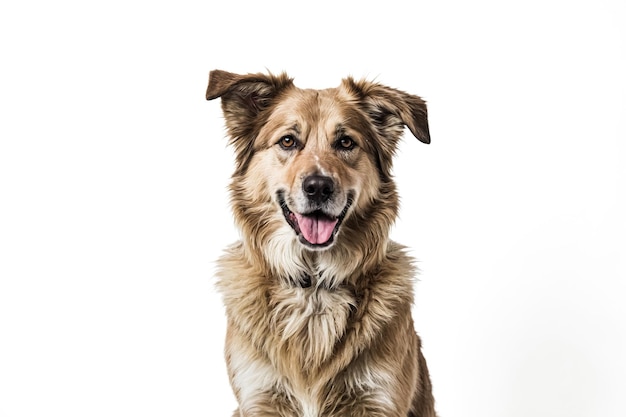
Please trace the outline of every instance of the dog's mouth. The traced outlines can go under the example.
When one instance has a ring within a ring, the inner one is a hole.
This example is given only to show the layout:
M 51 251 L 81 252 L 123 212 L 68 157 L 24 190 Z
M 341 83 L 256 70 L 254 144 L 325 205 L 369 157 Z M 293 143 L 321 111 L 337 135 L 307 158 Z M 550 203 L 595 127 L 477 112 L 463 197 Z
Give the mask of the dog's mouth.
M 347 203 L 339 216 L 332 216 L 319 209 L 305 214 L 296 213 L 290 210 L 285 200 L 283 192 L 278 192 L 278 201 L 282 209 L 285 219 L 299 237 L 301 243 L 313 248 L 324 248 L 329 246 L 333 243 L 338 230 L 341 225 L 352 202 L 352 198 L 349 196 Z

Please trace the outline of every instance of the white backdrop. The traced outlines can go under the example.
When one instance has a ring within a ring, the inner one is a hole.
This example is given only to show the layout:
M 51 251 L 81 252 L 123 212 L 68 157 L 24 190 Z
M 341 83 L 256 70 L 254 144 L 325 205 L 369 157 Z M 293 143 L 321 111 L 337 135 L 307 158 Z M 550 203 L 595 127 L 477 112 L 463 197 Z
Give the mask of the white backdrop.
M 226 146 L 219 102 L 204 101 L 208 70 L 219 68 L 235 72 L 287 71 L 300 87 L 332 87 L 348 74 L 369 78 L 422 96 L 429 104 L 432 145 L 424 146 L 408 134 L 397 157 L 395 172 L 403 198 L 401 215 L 392 236 L 412 248 L 422 271 L 416 290 L 416 327 L 423 338 L 440 416 L 547 416 L 626 416 L 626 220 L 626 14 L 621 1 L 558 1 L 318 2 L 301 5 L 294 2 L 122 1 L 97 2 L 60 1 L 3 2 L 0 12 L 0 416 L 228 416 L 235 407 L 223 363 L 224 312 L 213 286 L 213 263 L 225 245 L 238 238 L 228 207 L 226 188 L 232 167 L 232 153 Z

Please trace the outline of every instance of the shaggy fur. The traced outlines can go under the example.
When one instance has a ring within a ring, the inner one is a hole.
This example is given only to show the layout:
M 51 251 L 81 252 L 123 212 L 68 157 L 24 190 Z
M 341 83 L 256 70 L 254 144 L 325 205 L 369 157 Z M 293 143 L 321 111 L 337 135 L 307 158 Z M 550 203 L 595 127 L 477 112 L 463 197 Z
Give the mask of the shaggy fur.
M 232 208 L 243 239 L 229 248 L 219 262 L 218 285 L 226 307 L 228 322 L 225 353 L 230 380 L 239 405 L 233 417 L 290 416 L 314 417 L 349 416 L 435 417 L 434 404 L 428 372 L 411 316 L 415 267 L 403 248 L 389 239 L 389 230 L 398 213 L 398 198 L 391 174 L 392 157 L 406 125 L 421 142 L 430 143 L 426 106 L 421 98 L 375 83 L 345 78 L 338 88 L 322 90 L 298 89 L 286 75 L 235 74 L 217 70 L 210 72 L 207 100 L 220 97 L 230 141 L 236 152 L 236 167 L 230 187 Z

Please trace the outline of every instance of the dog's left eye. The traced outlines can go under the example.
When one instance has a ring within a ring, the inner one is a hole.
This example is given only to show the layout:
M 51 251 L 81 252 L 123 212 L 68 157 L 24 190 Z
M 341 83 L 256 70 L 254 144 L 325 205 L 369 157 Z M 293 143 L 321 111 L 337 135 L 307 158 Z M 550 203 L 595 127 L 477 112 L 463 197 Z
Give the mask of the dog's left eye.
M 294 137 L 290 135 L 282 136 L 278 143 L 284 149 L 291 149 L 295 148 L 296 144 L 296 141 Z
M 352 138 L 348 136 L 343 136 L 338 139 L 336 143 L 336 147 L 341 150 L 350 150 L 354 148 L 356 144 Z

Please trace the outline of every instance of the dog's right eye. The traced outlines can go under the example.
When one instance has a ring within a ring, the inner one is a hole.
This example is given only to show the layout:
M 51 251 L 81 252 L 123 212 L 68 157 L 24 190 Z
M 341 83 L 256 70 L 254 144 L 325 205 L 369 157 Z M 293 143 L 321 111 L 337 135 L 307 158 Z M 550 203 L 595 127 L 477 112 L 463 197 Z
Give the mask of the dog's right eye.
M 284 149 L 294 149 L 296 145 L 296 141 L 294 137 L 290 135 L 282 136 L 278 143 Z

